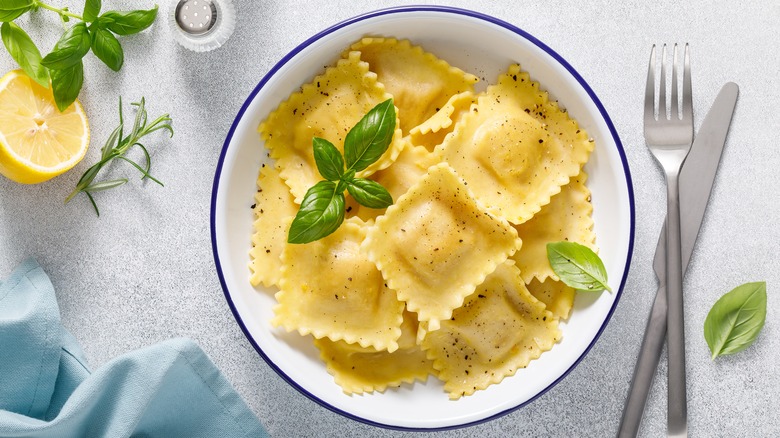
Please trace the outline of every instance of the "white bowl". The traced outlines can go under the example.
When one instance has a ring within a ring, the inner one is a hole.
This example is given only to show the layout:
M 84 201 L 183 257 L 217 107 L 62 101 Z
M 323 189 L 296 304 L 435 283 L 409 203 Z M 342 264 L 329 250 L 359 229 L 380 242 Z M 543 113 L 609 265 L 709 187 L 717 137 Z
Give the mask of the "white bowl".
M 248 96 L 227 135 L 216 171 L 212 194 L 211 231 L 216 268 L 227 300 L 240 327 L 260 355 L 290 384 L 321 405 L 356 420 L 389 428 L 423 430 L 454 428 L 489 420 L 527 404 L 559 382 L 584 357 L 603 331 L 622 293 L 632 253 L 634 234 L 634 207 L 632 185 L 624 151 L 608 115 L 590 87 L 566 61 L 534 37 L 508 23 L 472 11 L 434 6 L 414 6 L 375 11 L 340 23 L 306 40 L 276 64 Z M 452 402 L 436 379 L 368 395 L 346 396 L 328 373 L 310 339 L 271 327 L 273 292 L 250 286 L 248 266 L 253 217 L 251 209 L 258 170 L 266 158 L 264 146 L 257 133 L 257 125 L 290 94 L 336 60 L 344 48 L 365 35 L 404 37 L 460 68 L 491 83 L 515 61 L 531 74 L 595 138 L 595 149 L 586 167 L 592 198 L 597 241 L 614 293 L 578 293 L 570 320 L 562 324 L 563 340 L 514 376 L 475 394 Z

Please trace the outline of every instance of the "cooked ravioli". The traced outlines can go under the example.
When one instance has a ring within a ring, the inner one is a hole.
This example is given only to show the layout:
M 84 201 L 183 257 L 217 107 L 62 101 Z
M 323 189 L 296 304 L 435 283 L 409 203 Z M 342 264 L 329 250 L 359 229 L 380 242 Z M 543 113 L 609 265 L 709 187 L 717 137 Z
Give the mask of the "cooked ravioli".
M 419 320 L 427 322 L 428 330 L 436 330 L 440 320 L 449 319 L 453 310 L 461 306 L 463 302 L 498 264 L 502 263 L 520 247 L 521 243 L 514 228 L 506 221 L 487 213 L 470 194 L 463 182 L 445 162 L 434 166 L 369 228 L 363 246 L 368 256 L 381 271 L 389 287 L 397 292 L 399 300 L 404 301 L 410 311 L 417 312 Z
M 437 156 L 421 146 L 414 146 L 410 143 L 407 143 L 393 165 L 372 175 L 371 179 L 379 183 L 388 190 L 394 200 L 397 200 L 426 173 L 429 167 L 439 162 Z M 374 209 L 363 206 L 357 205 L 357 213 L 360 218 L 367 221 L 375 218 L 384 213 L 386 209 Z
M 334 342 L 326 338 L 314 340 L 315 344 L 320 351 L 320 355 L 327 367 L 328 372 L 334 376 L 334 380 L 346 394 L 375 392 L 383 392 L 389 387 L 399 387 L 404 383 L 412 383 L 416 380 L 426 381 L 428 375 L 435 374 L 433 363 L 417 344 L 415 340 L 418 324 L 415 313 L 404 312 L 404 319 L 401 329 L 401 336 L 398 341 L 399 348 L 391 353 L 385 350 L 379 351 L 342 341 Z
M 583 167 L 594 147 L 586 132 L 517 65 L 513 65 L 482 93 L 474 93 L 476 78 L 406 40 L 368 36 L 346 48 L 341 58 L 282 102 L 257 128 L 274 164 L 265 165 L 259 173 L 250 266 L 252 284 L 278 288 L 271 325 L 311 336 L 328 371 L 346 395 L 381 392 L 436 375 L 451 399 L 467 396 L 516 374 L 562 338 L 558 323 L 572 312 L 576 291 L 562 283 L 548 265 L 546 246 L 549 242 L 574 241 L 596 249 L 589 192 Z M 308 244 L 286 244 L 288 227 L 308 189 L 322 179 L 313 157 L 312 138 L 325 138 L 342 151 L 347 132 L 373 107 L 391 97 L 398 113 L 394 135 L 388 150 L 379 160 L 355 176 L 375 180 L 389 191 L 395 203 L 386 209 L 365 208 L 346 193 L 346 220 L 335 233 Z
M 550 203 L 542 208 L 532 219 L 516 227 L 518 234 L 524 241 L 523 248 L 511 256 L 521 270 L 524 281 L 528 284 L 533 277 L 543 281 L 549 277 L 558 281 L 557 275 L 552 270 L 548 262 L 546 245 L 553 242 L 564 241 L 576 242 L 589 247 L 595 250 L 595 235 L 593 231 L 592 206 L 590 199 L 590 192 L 585 184 L 587 176 L 583 170 L 579 175 L 571 179 L 570 183 L 563 187 L 560 192 L 552 197 Z
M 502 381 L 505 377 L 514 375 L 518 369 L 525 368 L 531 360 L 538 358 L 543 352 L 551 349 L 561 338 L 558 321 L 542 304 L 528 292 L 520 276 L 519 269 L 510 262 L 502 264 L 479 285 L 475 293 L 469 296 L 463 306 L 455 310 L 450 319 L 442 321 L 439 330 L 426 332 L 422 342 L 422 348 L 428 352 L 451 399 L 456 399 Z
M 426 147 L 429 151 L 434 151 L 438 146 L 442 144 L 446 136 L 453 131 L 456 125 L 461 119 L 463 115 L 468 113 L 472 104 L 476 102 L 476 96 L 471 90 L 452 96 L 448 101 L 441 109 L 423 123 L 411 129 L 409 137 L 413 144 Z
M 279 288 L 276 298 L 279 304 L 274 308 L 275 316 L 271 323 L 276 326 L 282 326 L 288 331 L 296 330 L 302 335 L 312 334 L 317 339 L 326 337 L 333 341 L 341 340 L 380 350 L 395 351 L 398 347 L 397 341 L 401 333 L 402 314 L 404 306 L 396 297 L 395 292 L 387 287 L 381 274 L 359 249 L 366 234 L 361 219 L 351 217 L 336 232 L 320 240 L 306 244 L 286 244 L 281 258 L 283 263 Z
M 571 177 L 576 176 L 594 147 L 575 122 L 554 103 L 549 101 L 546 92 L 540 91 L 538 83 L 532 82 L 527 74 L 514 64 L 507 73 L 500 76 L 497 84 L 490 86 L 468 113 L 452 134 L 447 136 L 441 147 L 443 157 L 468 184 L 476 197 L 493 213 L 517 224 L 527 221 L 549 201 Z
M 314 159 L 312 141 L 315 136 L 328 140 L 343 152 L 343 144 L 347 133 L 365 114 L 378 104 L 392 97 L 376 79 L 376 74 L 369 72 L 367 63 L 360 61 L 360 53 L 352 52 L 334 66 L 329 67 L 311 82 L 302 86 L 301 91 L 294 93 L 274 111 L 259 125 L 259 132 L 276 163 L 282 177 L 290 188 L 297 203 L 301 202 L 307 190 L 322 179 L 318 172 Z M 384 155 L 376 162 L 356 175 L 363 178 L 378 170 L 388 167 L 397 157 L 403 146 L 401 132 L 396 122 L 397 128 L 393 140 Z
M 392 38 L 364 38 L 351 46 L 351 50 L 360 52 L 361 60 L 366 61 L 371 71 L 376 73 L 379 81 L 393 97 L 395 104 L 398 108 L 402 131 L 405 136 L 411 129 L 425 121 L 443 107 L 452 96 L 467 91 L 473 91 L 473 85 L 478 81 L 478 77 L 451 66 L 447 62 L 424 50 L 419 46 L 412 45 L 408 40 L 399 40 Z
M 278 171 L 271 165 L 262 164 L 257 183 L 258 188 L 253 209 L 255 216 L 255 220 L 253 225 L 254 231 L 250 253 L 251 284 L 256 286 L 261 283 L 266 286 L 276 286 L 279 280 L 282 263 L 280 257 L 287 240 L 288 224 L 290 219 L 297 213 L 298 207 L 294 202 L 289 190 L 279 175 Z
M 562 319 L 568 319 L 572 309 L 576 294 L 576 290 L 566 285 L 563 282 L 548 278 L 541 283 L 537 278 L 533 278 L 526 286 L 529 292 L 540 301 L 545 304 L 546 308 L 556 317 Z

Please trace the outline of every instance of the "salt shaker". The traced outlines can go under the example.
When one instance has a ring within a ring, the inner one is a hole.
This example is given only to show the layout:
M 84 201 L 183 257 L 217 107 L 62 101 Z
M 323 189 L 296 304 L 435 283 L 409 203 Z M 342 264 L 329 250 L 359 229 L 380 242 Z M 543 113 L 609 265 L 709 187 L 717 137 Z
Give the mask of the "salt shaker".
M 175 40 L 185 48 L 198 52 L 210 51 L 221 46 L 230 36 L 233 32 L 235 27 L 235 10 L 231 0 L 171 0 L 168 14 Z

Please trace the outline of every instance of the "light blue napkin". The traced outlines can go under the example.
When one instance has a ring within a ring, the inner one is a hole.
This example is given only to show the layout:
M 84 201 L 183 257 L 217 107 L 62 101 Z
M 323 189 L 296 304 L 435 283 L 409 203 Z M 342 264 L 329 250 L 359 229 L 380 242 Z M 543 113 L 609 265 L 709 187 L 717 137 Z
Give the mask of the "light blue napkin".
M 51 281 L 34 259 L 27 259 L 7 280 L 0 282 L 0 437 L 8 437 L 268 437 L 258 420 L 207 356 L 193 341 L 186 339 L 173 339 L 120 356 L 92 373 L 76 340 L 61 326 L 58 306 Z

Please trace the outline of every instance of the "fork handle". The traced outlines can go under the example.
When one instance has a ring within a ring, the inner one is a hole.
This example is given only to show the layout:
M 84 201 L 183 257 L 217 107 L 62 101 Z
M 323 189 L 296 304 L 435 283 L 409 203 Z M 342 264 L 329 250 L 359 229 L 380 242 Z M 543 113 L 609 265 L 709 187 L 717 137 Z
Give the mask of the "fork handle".
M 679 194 L 679 168 L 667 170 L 667 215 L 666 246 L 666 282 L 668 307 L 667 314 L 668 387 L 667 433 L 671 437 L 687 437 L 687 409 L 685 357 L 684 314 L 683 307 L 682 276 L 681 233 Z

